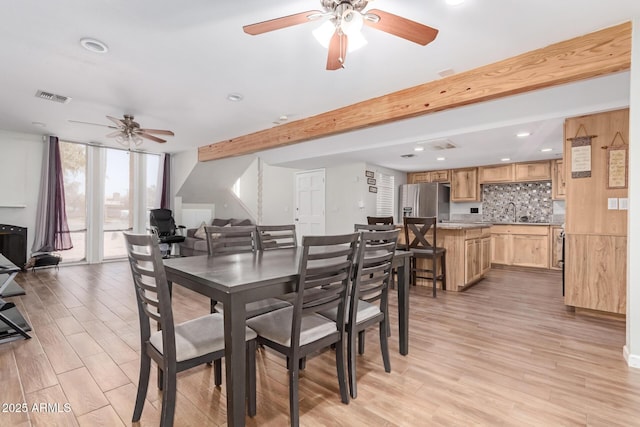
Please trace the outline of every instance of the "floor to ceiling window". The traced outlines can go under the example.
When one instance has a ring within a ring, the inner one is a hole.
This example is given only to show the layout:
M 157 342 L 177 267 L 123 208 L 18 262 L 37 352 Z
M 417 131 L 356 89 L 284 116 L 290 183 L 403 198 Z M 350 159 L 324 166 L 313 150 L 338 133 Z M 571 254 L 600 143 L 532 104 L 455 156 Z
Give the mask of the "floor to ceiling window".
M 66 210 L 74 248 L 61 253 L 64 263 L 84 261 L 92 263 L 125 257 L 126 253 L 122 231 L 129 230 L 144 232 L 148 227 L 149 210 L 158 207 L 158 175 L 161 156 L 155 154 L 139 153 L 124 150 L 65 142 L 61 142 L 61 151 L 66 199 Z

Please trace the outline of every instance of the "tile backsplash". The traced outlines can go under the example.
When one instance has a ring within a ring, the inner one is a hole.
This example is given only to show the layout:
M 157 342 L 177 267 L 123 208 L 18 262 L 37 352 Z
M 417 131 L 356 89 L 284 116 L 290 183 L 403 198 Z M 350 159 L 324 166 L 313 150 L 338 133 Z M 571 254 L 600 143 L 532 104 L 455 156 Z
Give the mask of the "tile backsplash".
M 492 184 L 484 184 L 482 190 L 482 220 L 488 222 L 512 222 L 516 221 L 542 223 L 555 222 L 550 181 L 537 182 Z

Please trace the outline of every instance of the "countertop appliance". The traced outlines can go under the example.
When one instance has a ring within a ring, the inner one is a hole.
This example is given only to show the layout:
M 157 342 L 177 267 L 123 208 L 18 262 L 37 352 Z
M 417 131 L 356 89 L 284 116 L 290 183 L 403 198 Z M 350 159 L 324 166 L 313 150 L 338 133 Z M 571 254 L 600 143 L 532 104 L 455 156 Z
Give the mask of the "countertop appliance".
M 418 217 L 437 217 L 438 222 L 449 220 L 450 212 L 450 186 L 440 183 L 422 183 L 420 184 L 406 184 L 400 186 L 399 197 L 399 219 L 405 216 Z

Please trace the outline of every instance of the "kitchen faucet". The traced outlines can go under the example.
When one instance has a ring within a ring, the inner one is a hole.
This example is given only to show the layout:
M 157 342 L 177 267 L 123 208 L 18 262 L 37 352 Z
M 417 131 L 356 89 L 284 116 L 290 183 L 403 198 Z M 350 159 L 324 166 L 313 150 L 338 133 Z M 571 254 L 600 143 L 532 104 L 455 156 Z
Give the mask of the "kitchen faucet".
M 513 206 L 514 223 L 517 222 L 517 209 L 515 203 L 512 201 L 508 203 L 505 209 L 505 214 L 508 213 L 509 206 Z

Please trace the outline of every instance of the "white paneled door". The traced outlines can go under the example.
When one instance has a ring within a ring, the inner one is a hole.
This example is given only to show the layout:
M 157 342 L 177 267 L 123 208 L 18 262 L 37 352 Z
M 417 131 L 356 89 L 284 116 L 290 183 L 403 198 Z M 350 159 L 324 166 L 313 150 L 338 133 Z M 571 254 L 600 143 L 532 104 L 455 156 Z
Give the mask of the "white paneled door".
M 296 207 L 295 216 L 297 236 L 300 244 L 302 236 L 307 235 L 324 235 L 325 231 L 325 169 L 314 170 L 301 172 L 296 173 Z

